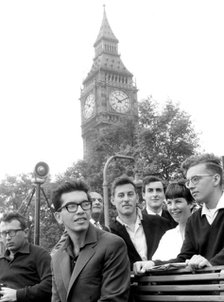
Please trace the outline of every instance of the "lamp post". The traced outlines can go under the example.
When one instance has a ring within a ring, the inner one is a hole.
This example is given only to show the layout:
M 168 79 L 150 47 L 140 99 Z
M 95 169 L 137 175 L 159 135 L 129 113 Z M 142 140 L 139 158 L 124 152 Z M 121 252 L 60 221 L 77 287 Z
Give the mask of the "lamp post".
M 35 245 L 39 245 L 40 229 L 40 198 L 41 186 L 46 180 L 47 176 L 49 172 L 49 168 L 47 164 L 44 162 L 40 162 L 36 164 L 34 171 L 35 180 L 34 181 L 36 187 L 35 204 L 35 211 L 34 230 L 34 243 Z
M 109 224 L 109 204 L 108 189 L 107 172 L 108 167 L 110 162 L 115 159 L 117 158 L 126 159 L 134 161 L 134 158 L 130 156 L 121 155 L 117 154 L 118 155 L 114 155 L 110 157 L 109 157 L 104 167 L 103 174 L 103 190 L 104 208 L 104 216 L 105 224 L 108 228 Z

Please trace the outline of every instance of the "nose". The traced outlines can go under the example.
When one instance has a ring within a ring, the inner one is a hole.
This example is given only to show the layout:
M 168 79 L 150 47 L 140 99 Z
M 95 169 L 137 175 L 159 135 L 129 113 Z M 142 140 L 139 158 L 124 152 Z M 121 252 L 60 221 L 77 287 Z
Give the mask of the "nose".
M 176 203 L 172 203 L 170 206 L 171 210 L 178 208 L 176 207 Z
M 153 196 L 157 196 L 157 191 L 155 190 L 153 190 L 152 194 Z
M 77 209 L 76 213 L 81 213 L 85 212 L 82 208 L 80 204 L 77 205 Z
M 10 236 L 7 232 L 5 238 L 8 240 L 12 238 Z
M 126 201 L 129 201 L 129 197 L 128 194 L 125 194 L 123 198 L 125 202 Z
M 188 186 L 189 189 L 191 189 L 195 187 L 195 186 L 190 179 Z

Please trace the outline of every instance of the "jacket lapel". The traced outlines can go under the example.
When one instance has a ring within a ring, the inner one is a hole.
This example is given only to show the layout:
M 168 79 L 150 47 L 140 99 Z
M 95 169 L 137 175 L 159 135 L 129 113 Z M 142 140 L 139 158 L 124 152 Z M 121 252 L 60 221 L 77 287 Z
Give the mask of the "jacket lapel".
M 96 228 L 90 223 L 87 233 L 84 245 L 82 249 L 81 249 L 77 260 L 71 276 L 69 284 L 67 294 L 67 298 L 71 289 L 71 288 L 80 274 L 83 269 L 95 253 L 95 248 L 97 241 L 97 228 Z
M 59 257 L 61 271 L 62 275 L 63 282 L 66 289 L 67 290 L 68 288 L 71 276 L 70 259 L 70 258 L 66 251 L 64 249 L 63 251 L 60 258 Z

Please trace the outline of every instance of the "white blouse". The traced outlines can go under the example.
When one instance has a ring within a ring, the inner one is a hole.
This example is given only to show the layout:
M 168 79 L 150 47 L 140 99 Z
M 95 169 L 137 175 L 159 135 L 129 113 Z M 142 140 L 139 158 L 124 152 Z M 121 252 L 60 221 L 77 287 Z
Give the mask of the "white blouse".
M 162 260 L 164 261 L 169 260 L 176 257 L 180 252 L 183 242 L 183 240 L 180 231 L 179 224 L 176 228 L 168 230 L 163 236 L 160 241 L 159 245 L 152 258 L 152 260 Z

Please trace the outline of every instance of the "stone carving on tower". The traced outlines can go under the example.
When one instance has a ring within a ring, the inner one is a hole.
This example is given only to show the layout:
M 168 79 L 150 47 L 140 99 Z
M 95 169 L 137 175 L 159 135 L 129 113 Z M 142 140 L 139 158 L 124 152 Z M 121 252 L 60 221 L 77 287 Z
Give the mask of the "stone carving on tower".
M 133 81 L 133 76 L 124 65 L 118 52 L 118 44 L 119 42 L 112 31 L 108 21 L 104 7 L 103 19 L 98 36 L 94 45 L 95 51 L 95 55 L 91 69 L 83 82 L 83 86 L 80 97 L 81 107 L 81 123 L 84 152 L 84 159 L 87 159 L 91 153 L 92 135 L 93 131 L 99 131 L 104 128 L 113 125 L 129 120 L 137 121 L 138 117 L 137 94 L 137 89 L 135 84 Z

